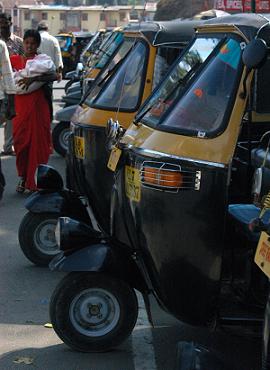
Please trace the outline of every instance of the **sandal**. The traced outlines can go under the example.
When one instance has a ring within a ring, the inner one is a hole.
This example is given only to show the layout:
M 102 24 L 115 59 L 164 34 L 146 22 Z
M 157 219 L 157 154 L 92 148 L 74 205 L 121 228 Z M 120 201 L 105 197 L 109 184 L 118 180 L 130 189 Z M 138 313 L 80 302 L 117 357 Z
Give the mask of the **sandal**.
M 25 189 L 25 181 L 26 180 L 23 179 L 19 180 L 19 182 L 16 188 L 16 192 L 18 193 L 22 193 L 20 194 L 24 193 Z

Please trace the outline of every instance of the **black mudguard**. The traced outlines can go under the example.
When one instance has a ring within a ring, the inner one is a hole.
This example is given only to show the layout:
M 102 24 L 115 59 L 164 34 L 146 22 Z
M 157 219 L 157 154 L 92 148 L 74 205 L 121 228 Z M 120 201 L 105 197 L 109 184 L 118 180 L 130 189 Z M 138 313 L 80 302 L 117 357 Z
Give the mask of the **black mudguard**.
M 36 192 L 26 199 L 25 205 L 26 209 L 33 213 L 56 213 L 60 216 L 67 216 L 87 223 L 91 223 L 89 216 L 85 207 L 79 198 L 78 195 L 65 189 L 60 191 L 52 192 L 42 191 Z
M 129 283 L 133 287 L 142 292 L 147 292 L 147 285 L 142 273 L 130 255 L 122 248 L 104 243 L 100 243 L 91 245 L 76 251 L 69 255 L 65 255 L 64 252 L 60 252 L 49 264 L 49 268 L 54 271 L 77 272 L 101 272 L 121 279 Z

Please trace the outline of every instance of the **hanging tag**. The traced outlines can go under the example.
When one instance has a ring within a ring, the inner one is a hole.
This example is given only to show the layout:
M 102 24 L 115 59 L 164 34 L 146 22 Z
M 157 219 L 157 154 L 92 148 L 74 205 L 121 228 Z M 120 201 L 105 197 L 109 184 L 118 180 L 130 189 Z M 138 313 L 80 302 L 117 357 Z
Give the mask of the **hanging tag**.
M 110 170 L 114 172 L 115 171 L 119 160 L 122 153 L 122 152 L 123 151 L 116 147 L 113 147 L 113 149 L 111 151 L 107 166 Z

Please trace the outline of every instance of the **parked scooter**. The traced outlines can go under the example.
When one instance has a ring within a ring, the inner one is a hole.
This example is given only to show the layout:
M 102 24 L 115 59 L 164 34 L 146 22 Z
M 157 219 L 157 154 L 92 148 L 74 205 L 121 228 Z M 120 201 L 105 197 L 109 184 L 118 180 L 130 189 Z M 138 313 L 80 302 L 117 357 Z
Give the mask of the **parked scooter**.
M 155 68 L 155 62 L 158 58 L 156 50 L 163 50 L 167 59 L 168 64 L 172 63 L 179 54 L 179 49 L 183 49 L 194 33 L 194 22 L 162 22 L 162 26 L 158 23 L 150 23 L 141 24 L 139 28 L 126 30 L 124 41 L 105 70 L 100 74 L 93 87 L 74 116 L 74 126 L 70 138 L 70 148 L 67 160 L 68 187 L 89 202 L 99 225 L 108 233 L 109 223 L 109 213 L 110 191 L 112 184 L 112 173 L 106 169 L 107 154 L 104 150 L 105 140 L 105 126 L 113 110 L 126 122 L 126 127 L 130 124 L 136 112 L 140 105 L 152 91 L 154 81 L 160 79 L 162 74 L 161 68 Z M 29 250 L 29 244 L 33 252 L 33 257 L 27 256 L 34 263 L 41 264 L 40 259 L 35 259 L 35 249 L 41 249 L 36 244 L 37 239 L 36 232 L 46 234 L 46 223 L 42 223 L 42 229 L 38 225 L 39 220 L 35 225 L 35 229 L 29 227 L 29 219 L 35 218 L 39 219 L 42 212 L 43 199 L 40 207 L 38 197 L 44 197 L 43 191 L 35 199 L 33 204 L 30 196 L 25 206 L 29 211 L 22 220 L 19 230 L 19 239 L 22 250 Z M 44 257 L 43 266 L 53 257 L 46 253 L 46 246 L 44 246 Z M 60 208 L 58 215 L 53 211 L 56 223 L 56 218 L 63 215 L 71 216 Z M 25 245 L 25 233 L 29 238 L 33 237 L 32 242 Z M 104 96 L 111 98 L 106 102 L 100 103 Z M 119 109 L 117 107 L 120 91 L 122 91 Z M 44 217 L 48 217 L 48 207 L 47 205 Z M 134 69 L 130 71 L 129 66 L 132 61 Z M 59 251 L 55 242 L 55 254 Z M 38 188 L 46 190 L 40 183 Z M 158 46 L 154 46 L 154 40 Z
M 259 128 L 266 128 L 270 121 L 252 122 L 253 114 L 246 120 L 246 108 L 260 108 L 260 113 L 269 113 L 265 96 L 256 88 L 268 77 L 268 63 L 264 64 L 269 42 L 269 23 L 259 16 L 250 14 L 226 17 L 207 22 L 199 27 L 195 38 L 163 81 L 140 110 L 132 126 L 123 134 L 117 124 L 111 122 L 108 131 L 115 144 L 107 166 L 115 171 L 111 203 L 111 229 L 110 235 L 94 234 L 92 229 L 83 223 L 67 218 L 60 218 L 56 232 L 61 251 L 50 264 L 51 269 L 70 272 L 59 284 L 52 295 L 50 307 L 51 322 L 58 336 L 71 348 L 87 352 L 108 350 L 122 342 L 131 333 L 136 321 L 138 309 L 134 288 L 142 293 L 151 323 L 151 311 L 148 296 L 152 292 L 160 305 L 180 320 L 195 325 L 257 325 L 262 323 L 266 293 L 266 280 L 252 268 L 256 241 L 253 234 L 247 232 L 246 214 L 243 215 L 241 204 L 230 204 L 232 200 L 243 199 L 247 189 L 237 179 L 238 171 L 248 171 L 251 166 L 251 150 L 259 143 L 252 140 Z

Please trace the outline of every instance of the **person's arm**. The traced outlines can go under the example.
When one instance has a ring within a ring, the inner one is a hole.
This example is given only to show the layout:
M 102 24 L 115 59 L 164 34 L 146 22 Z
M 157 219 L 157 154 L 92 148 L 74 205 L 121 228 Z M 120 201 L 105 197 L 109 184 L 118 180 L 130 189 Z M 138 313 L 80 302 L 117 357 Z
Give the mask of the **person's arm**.
M 6 117 L 9 121 L 10 120 L 16 116 L 15 109 L 14 100 L 14 96 L 16 93 L 16 89 L 11 65 L 8 50 L 6 45 L 4 42 L 1 44 L 2 48 L 1 53 L 2 75 L 2 79 L 4 87 L 4 92 L 7 94 L 8 100 L 6 112 Z
M 54 44 L 55 62 L 56 69 L 57 75 L 57 80 L 59 81 L 63 80 L 62 79 L 63 63 L 61 51 L 59 43 L 57 39 L 56 39 Z
M 25 77 L 21 79 L 18 83 L 19 86 L 27 90 L 30 85 L 34 82 L 52 82 L 57 80 L 57 73 L 55 72 L 51 72 L 53 73 L 44 74 L 39 76 L 33 77 Z

